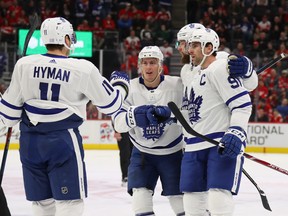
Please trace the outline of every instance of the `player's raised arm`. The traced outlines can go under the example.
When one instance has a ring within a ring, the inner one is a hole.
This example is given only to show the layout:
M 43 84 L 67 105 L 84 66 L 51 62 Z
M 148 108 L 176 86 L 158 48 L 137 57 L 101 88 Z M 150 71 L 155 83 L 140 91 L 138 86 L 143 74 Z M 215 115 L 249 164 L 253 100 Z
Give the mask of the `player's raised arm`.
M 232 54 L 228 56 L 228 71 L 231 77 L 238 77 L 243 79 L 243 83 L 245 88 L 249 91 L 253 91 L 258 85 L 258 77 L 256 72 L 254 69 L 252 61 L 248 58 L 249 57 L 233 54 Z

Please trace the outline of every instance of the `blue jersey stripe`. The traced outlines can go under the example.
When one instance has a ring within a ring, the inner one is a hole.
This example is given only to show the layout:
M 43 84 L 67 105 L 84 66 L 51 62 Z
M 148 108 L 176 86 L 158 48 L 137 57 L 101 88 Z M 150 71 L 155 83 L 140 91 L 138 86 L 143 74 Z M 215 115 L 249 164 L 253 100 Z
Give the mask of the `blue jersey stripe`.
M 185 137 L 184 140 L 186 143 L 187 144 L 197 144 L 203 142 L 204 142 L 206 141 L 198 137 L 188 138 Z M 222 138 L 225 132 L 217 132 L 213 133 L 204 135 L 208 137 L 211 139 L 213 139 Z
M 115 91 L 117 92 L 116 96 L 113 101 L 109 104 L 104 106 L 101 106 L 97 105 L 98 108 L 102 109 L 106 109 L 112 107 L 116 102 L 117 100 L 118 102 L 119 95 L 119 93 L 120 95 L 119 90 Z
M 20 107 L 13 105 L 9 103 L 3 99 L 1 101 L 2 104 L 12 109 L 17 110 L 21 110 L 23 107 L 22 106 Z
M 22 118 L 16 117 L 12 117 L 5 114 L 1 112 L 0 111 L 0 115 L 1 115 L 7 119 L 12 120 L 19 120 Z
M 244 91 L 232 97 L 226 101 L 226 105 L 229 106 L 230 103 L 235 100 L 249 93 L 246 91 Z
M 232 108 L 231 112 L 236 109 L 241 108 L 247 107 L 248 106 L 252 106 L 252 103 L 250 102 L 246 102 L 248 103 L 245 103 L 237 107 Z
M 140 144 L 131 136 L 129 134 L 129 136 L 131 140 L 132 141 L 136 143 L 140 146 L 144 148 L 153 149 L 168 149 L 173 147 L 180 143 L 182 140 L 183 136 L 182 134 L 178 137 L 168 145 L 164 146 L 151 147 L 147 147 Z
M 64 108 L 60 109 L 62 108 L 47 109 L 39 108 L 29 105 L 26 103 L 24 103 L 24 109 L 31 113 L 45 115 L 49 115 L 58 114 L 66 110 L 68 108 Z

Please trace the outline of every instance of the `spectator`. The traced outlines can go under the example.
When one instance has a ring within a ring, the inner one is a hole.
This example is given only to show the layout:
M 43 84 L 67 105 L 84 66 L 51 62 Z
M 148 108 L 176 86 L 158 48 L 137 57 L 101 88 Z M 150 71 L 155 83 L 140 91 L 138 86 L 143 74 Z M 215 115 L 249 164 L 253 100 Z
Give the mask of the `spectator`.
M 286 69 L 284 70 L 282 70 L 281 74 L 278 81 L 278 88 L 280 89 L 284 89 L 288 90 L 288 70 Z
M 164 40 L 162 45 L 159 47 L 164 56 L 164 60 L 163 65 L 164 63 L 167 67 L 169 72 L 170 68 L 170 61 L 171 57 L 173 54 L 173 48 L 169 45 L 168 41 Z
M 118 13 L 118 19 L 121 19 L 122 15 L 124 14 L 128 15 L 129 18 L 132 18 L 131 9 L 131 4 L 130 3 L 126 3 L 125 8 L 120 9 Z
M 244 16 L 242 20 L 241 26 L 241 30 L 243 34 L 243 40 L 245 44 L 250 44 L 252 42 L 253 38 L 253 34 L 254 28 L 253 23 L 250 22 L 247 16 Z
M 262 50 L 260 48 L 259 43 L 256 39 L 253 43 L 253 44 L 250 50 L 248 55 L 249 57 L 252 61 L 259 61 L 260 57 L 262 57 Z
M 270 91 L 278 89 L 278 79 L 277 70 L 276 72 L 275 68 L 271 68 L 270 73 L 269 71 L 269 75 L 266 79 L 265 82 L 265 86 L 267 86 L 268 87 Z
M 116 26 L 115 22 L 112 18 L 111 14 L 108 14 L 105 19 L 102 20 L 102 26 L 104 30 L 108 31 L 112 31 L 116 30 Z
M 80 31 L 90 31 L 91 30 L 91 26 L 90 28 L 88 21 L 89 20 L 83 19 L 81 23 L 77 26 L 77 30 Z
M 126 53 L 129 52 L 133 51 L 134 50 L 139 51 L 140 49 L 140 38 L 137 36 L 136 35 L 134 30 L 131 30 L 129 36 L 125 38 L 124 42 L 124 46 Z
M 242 42 L 238 42 L 236 47 L 237 48 L 233 49 L 232 53 L 240 55 L 244 56 L 242 55 L 246 55 L 246 51 L 244 50 L 244 46 Z
M 171 25 L 171 13 L 168 11 L 163 7 L 161 7 L 160 11 L 158 11 L 157 15 L 156 13 L 156 18 L 155 18 L 159 26 L 163 25 L 163 24 L 167 26 L 165 27 L 170 27 Z
M 136 14 L 133 19 L 132 22 L 132 26 L 135 31 L 137 36 L 140 36 L 140 33 L 141 31 L 144 27 L 146 23 L 146 22 L 142 15 L 139 13 L 140 14 Z
M 122 71 L 126 71 L 129 75 L 130 78 L 135 78 L 139 76 L 138 73 L 138 52 L 134 50 L 134 51 L 129 52 L 126 56 L 125 61 L 126 62 L 122 63 L 121 68 Z
M 130 30 L 132 26 L 132 21 L 131 16 L 130 18 L 128 14 L 122 14 L 118 20 L 117 23 L 118 28 L 119 32 L 119 37 L 120 41 L 121 41 L 127 37 L 129 36 Z
M 163 41 L 168 41 L 168 43 L 171 43 L 172 41 L 172 33 L 169 28 L 168 30 L 165 24 L 161 24 L 160 28 L 157 32 L 156 30 L 155 39 L 155 43 L 159 45 L 163 44 Z
M 153 38 L 153 34 L 151 29 L 150 28 L 149 24 L 146 23 L 145 26 L 140 32 L 141 45 L 141 49 L 145 46 L 149 46 L 154 44 Z
M 267 32 L 268 33 L 270 31 L 271 27 L 271 23 L 268 19 L 267 15 L 263 15 L 262 18 L 262 19 L 258 24 L 257 29 L 258 27 L 259 31 Z
M 286 98 L 284 98 L 283 100 L 282 98 L 281 105 L 278 105 L 276 108 L 277 110 L 286 121 L 288 114 L 288 99 Z
M 264 81 L 263 80 L 259 80 L 258 86 L 257 90 L 258 88 L 258 93 L 260 98 L 264 99 L 268 97 L 269 90 L 268 89 L 265 85 Z
M 267 44 L 267 50 L 266 48 L 263 52 L 263 57 L 268 59 L 269 60 L 273 59 L 273 58 L 275 54 L 275 50 L 273 46 L 273 44 L 270 40 Z
M 268 122 L 269 121 L 268 114 L 261 108 L 262 109 L 257 109 L 257 121 L 260 122 Z
M 148 8 L 144 13 L 144 18 L 147 20 L 145 21 L 153 19 L 156 17 L 156 13 L 151 5 L 149 5 Z
M 277 109 L 273 109 L 273 112 L 272 113 L 269 117 L 269 122 L 274 123 L 281 123 L 283 122 L 283 118 L 280 113 L 279 113 Z

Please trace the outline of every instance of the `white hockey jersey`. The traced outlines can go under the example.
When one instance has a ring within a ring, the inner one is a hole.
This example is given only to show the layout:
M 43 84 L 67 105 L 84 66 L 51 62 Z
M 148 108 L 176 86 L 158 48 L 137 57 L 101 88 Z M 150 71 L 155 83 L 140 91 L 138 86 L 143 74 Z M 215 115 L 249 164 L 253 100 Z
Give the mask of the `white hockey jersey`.
M 184 64 L 182 68 L 181 69 L 180 76 L 182 80 L 184 86 L 186 86 L 191 80 L 194 75 L 192 75 L 200 69 L 194 66 L 190 63 L 191 64 Z M 254 70 L 251 76 L 251 77 L 243 79 L 242 78 L 244 87 L 249 91 L 249 92 L 254 90 L 258 85 L 258 76 Z M 222 51 L 218 51 L 216 57 L 216 59 L 227 59 L 229 55 L 229 53 Z
M 115 129 L 118 132 L 125 132 L 129 131 L 130 138 L 135 147 L 139 149 L 142 152 L 157 155 L 164 155 L 176 152 L 183 148 L 183 144 L 182 127 L 177 124 L 175 120 L 172 120 L 164 124 L 163 123 L 145 128 L 135 127 L 131 129 L 126 122 L 126 114 L 129 106 L 152 105 L 162 105 L 167 106 L 168 102 L 173 101 L 180 107 L 183 93 L 183 86 L 180 77 L 165 76 L 161 76 L 162 81 L 156 89 L 147 89 L 143 83 L 142 77 L 131 80 L 130 85 L 130 92 L 128 97 L 125 101 L 125 106 L 116 114 L 112 117 Z
M 81 119 L 86 119 L 86 105 L 89 100 L 102 112 L 108 114 L 112 114 L 122 107 L 122 97 L 120 93 L 111 86 L 108 80 L 101 76 L 98 69 L 89 61 L 82 59 L 69 58 L 60 56 L 46 54 L 44 55 L 34 55 L 23 57 L 17 61 L 13 73 L 10 85 L 4 94 L 0 104 L 0 116 L 7 126 L 14 126 L 21 119 L 22 110 L 25 110 L 32 124 L 36 125 L 39 122 L 53 122 L 62 120 L 74 114 L 78 115 Z
M 194 130 L 211 138 L 220 140 L 229 126 L 239 126 L 246 130 L 252 107 L 249 95 L 243 84 L 241 79 L 230 77 L 226 69 L 227 67 L 227 59 L 219 59 L 213 62 L 206 69 L 200 70 L 200 67 L 193 68 L 198 70 L 192 78 L 192 80 L 188 85 L 184 86 L 184 94 L 182 106 L 182 112 L 186 119 Z M 189 134 L 184 129 L 184 139 L 186 144 L 185 151 L 194 151 L 212 147 L 213 145 Z

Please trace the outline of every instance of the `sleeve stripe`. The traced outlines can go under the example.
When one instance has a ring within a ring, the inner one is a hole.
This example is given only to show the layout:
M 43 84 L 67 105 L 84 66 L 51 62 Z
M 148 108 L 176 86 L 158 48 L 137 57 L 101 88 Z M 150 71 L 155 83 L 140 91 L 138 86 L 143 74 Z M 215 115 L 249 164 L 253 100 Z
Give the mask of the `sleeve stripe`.
M 252 106 L 252 103 L 250 102 L 246 102 L 248 103 L 245 103 L 237 107 L 232 108 L 231 112 L 236 109 L 241 108 L 247 107 L 248 106 Z
M 244 91 L 232 97 L 228 100 L 227 99 L 226 104 L 228 107 L 230 103 L 235 100 L 249 93 L 247 92 L 249 91 Z
M 22 110 L 22 106 L 20 107 L 13 105 L 9 103 L 3 99 L 1 101 L 2 104 L 12 109 L 17 110 Z
M 114 117 L 115 120 L 116 118 L 120 113 L 127 112 L 127 110 L 121 108 L 116 114 Z
M 9 120 L 19 120 L 22 118 L 16 117 L 12 117 L 5 114 L 1 112 L 0 111 L 0 115 L 1 115 L 5 118 Z
M 119 98 L 119 90 L 115 91 L 117 92 L 117 94 L 113 101 L 109 104 L 104 106 L 102 106 L 96 105 L 101 109 L 106 109 L 112 107 L 116 102 Z

